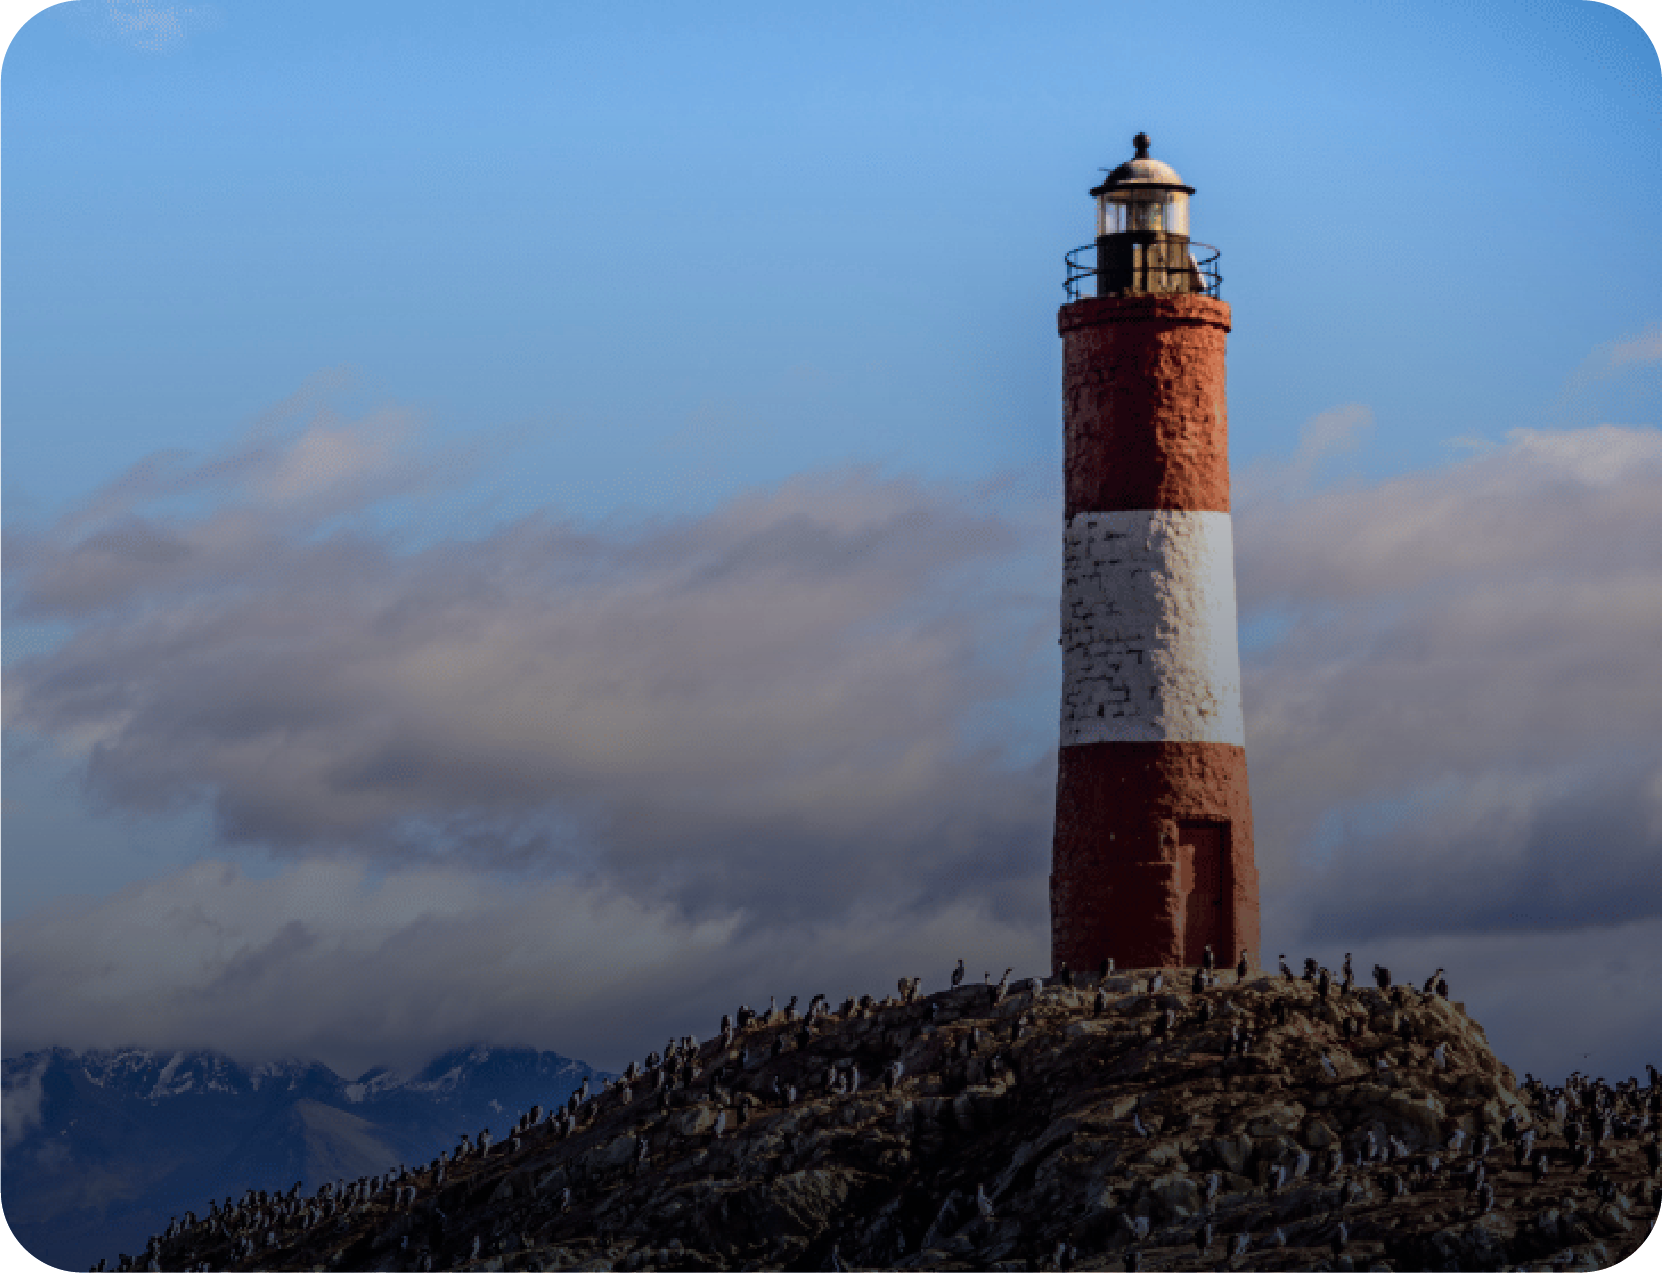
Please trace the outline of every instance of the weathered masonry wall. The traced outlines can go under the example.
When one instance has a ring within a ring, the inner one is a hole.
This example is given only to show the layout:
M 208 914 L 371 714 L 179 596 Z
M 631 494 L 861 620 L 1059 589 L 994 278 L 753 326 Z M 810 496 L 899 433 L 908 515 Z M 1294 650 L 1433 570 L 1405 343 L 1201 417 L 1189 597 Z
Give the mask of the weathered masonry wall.
M 1119 967 L 1183 967 L 1199 962 L 1200 948 L 1209 941 L 1221 967 L 1246 949 L 1256 967 L 1259 941 L 1259 898 L 1245 753 L 1241 747 L 1209 742 L 1118 742 L 1061 748 L 1059 756 L 1057 808 L 1051 880 L 1053 964 L 1094 971 L 1104 958 L 1114 957 Z M 1185 823 L 1221 829 L 1226 857 L 1218 896 L 1190 906 L 1190 887 L 1196 875 Z M 1206 913 L 1205 930 L 1190 915 Z
M 1231 521 L 1225 512 L 1138 511 L 1077 514 L 1066 527 L 1061 625 L 1064 674 L 1061 745 L 1109 741 L 1210 741 L 1245 746 L 1241 708 Z
M 1149 295 L 1079 300 L 1063 307 L 1058 321 L 1064 344 L 1064 392 L 1066 517 L 1069 522 L 1079 513 L 1142 509 L 1228 512 L 1229 508 L 1225 350 L 1231 315 L 1228 304 L 1206 296 Z

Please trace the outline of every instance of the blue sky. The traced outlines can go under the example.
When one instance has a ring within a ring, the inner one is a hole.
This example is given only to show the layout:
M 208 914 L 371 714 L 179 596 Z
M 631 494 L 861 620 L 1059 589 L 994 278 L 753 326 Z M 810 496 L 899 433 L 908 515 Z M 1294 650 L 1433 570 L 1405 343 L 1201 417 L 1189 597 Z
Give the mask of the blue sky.
M 1616 1076 L 1654 1060 L 1662 1019 L 1621 1008 L 1662 972 L 1662 783 L 1657 489 L 1662 479 L 1662 75 L 1636 21 L 1599 3 L 699 5 L 74 3 L 35 16 L 10 45 L 0 79 L 0 374 L 7 543 L 6 1046 L 202 1043 L 247 1055 L 305 1052 L 360 1069 L 494 1034 L 619 1066 L 670 1030 L 704 1032 L 741 997 L 870 991 L 955 961 L 1037 968 L 1048 948 L 1043 908 L 1057 733 L 1062 255 L 1092 234 L 1091 188 L 1141 129 L 1194 187 L 1194 236 L 1222 248 L 1249 751 L 1266 906 L 1265 955 L 1377 958 L 1418 976 L 1443 963 L 1505 1057 L 1558 1077 L 1588 1041 Z M 834 952 L 848 984 L 806 985 Z M 543 997 L 550 967 L 582 971 Z

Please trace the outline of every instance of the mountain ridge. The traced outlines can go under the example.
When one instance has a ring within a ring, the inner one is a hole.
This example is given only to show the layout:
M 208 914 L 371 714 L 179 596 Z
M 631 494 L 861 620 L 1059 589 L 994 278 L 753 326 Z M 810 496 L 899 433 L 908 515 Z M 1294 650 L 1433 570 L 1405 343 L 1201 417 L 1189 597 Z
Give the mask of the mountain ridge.
M 502 1122 L 502 1110 L 538 1098 L 561 1097 L 598 1072 L 584 1062 L 529 1047 L 469 1043 L 439 1052 L 410 1075 L 379 1065 L 347 1079 L 319 1061 L 292 1057 L 245 1064 L 211 1048 L 43 1048 L 4 1058 L 4 1189 L 0 1201 L 14 1234 L 29 1251 L 58 1267 L 85 1268 L 108 1250 L 142 1246 L 145 1236 L 211 1196 L 223 1180 L 251 1181 L 261 1188 L 289 1188 L 297 1179 L 309 1186 L 429 1159 L 464 1133 Z

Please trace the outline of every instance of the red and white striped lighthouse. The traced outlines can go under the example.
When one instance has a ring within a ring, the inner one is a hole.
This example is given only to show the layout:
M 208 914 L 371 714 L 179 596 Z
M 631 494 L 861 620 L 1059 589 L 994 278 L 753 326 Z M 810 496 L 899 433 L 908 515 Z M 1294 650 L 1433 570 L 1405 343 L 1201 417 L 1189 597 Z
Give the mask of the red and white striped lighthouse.
M 1058 315 L 1064 345 L 1065 517 L 1061 637 L 1064 677 L 1051 889 L 1053 965 L 1088 970 L 1110 957 L 1121 967 L 1198 965 L 1209 943 L 1220 967 L 1233 964 L 1241 950 L 1257 965 L 1259 910 L 1241 703 L 1227 448 L 1225 348 L 1232 312 L 1218 297 L 1217 251 L 1189 239 L 1189 188 L 1169 165 L 1148 156 L 1148 136 L 1136 136 L 1136 156 L 1114 169 L 1097 189 L 1097 239 L 1069 255 L 1068 300 Z

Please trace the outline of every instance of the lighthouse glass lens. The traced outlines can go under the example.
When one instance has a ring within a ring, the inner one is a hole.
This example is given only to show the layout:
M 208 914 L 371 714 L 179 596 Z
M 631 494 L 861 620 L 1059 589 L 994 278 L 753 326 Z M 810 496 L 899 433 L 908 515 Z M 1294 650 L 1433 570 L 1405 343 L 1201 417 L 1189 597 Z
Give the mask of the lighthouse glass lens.
M 1127 207 L 1125 203 L 1105 195 L 1099 199 L 1099 235 L 1104 235 L 1124 233 L 1128 226 Z
M 1184 191 L 1168 192 L 1165 213 L 1165 229 L 1167 233 L 1188 236 L 1189 231 L 1188 196 Z
M 1164 230 L 1164 202 L 1157 196 L 1151 198 L 1145 195 L 1134 199 L 1130 206 L 1130 229 L 1135 232 L 1156 232 Z

